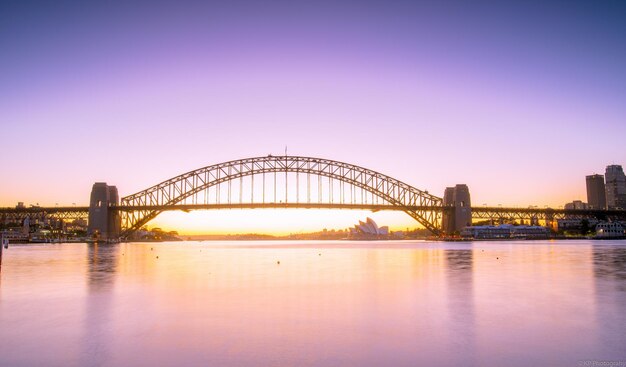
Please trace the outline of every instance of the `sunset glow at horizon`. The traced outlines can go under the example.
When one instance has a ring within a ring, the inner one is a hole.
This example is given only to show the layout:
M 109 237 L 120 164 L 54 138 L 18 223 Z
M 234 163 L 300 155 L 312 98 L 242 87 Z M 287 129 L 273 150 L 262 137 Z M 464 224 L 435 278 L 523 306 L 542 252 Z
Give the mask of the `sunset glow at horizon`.
M 13 207 L 19 202 L 49 206 L 87 205 L 94 181 L 116 185 L 122 198 L 185 172 L 212 164 L 249 157 L 287 154 L 331 159 L 373 169 L 442 198 L 445 187 L 467 183 L 474 206 L 560 207 L 574 200 L 586 201 L 585 176 L 600 173 L 610 164 L 626 165 L 626 90 L 625 5 L 620 2 L 471 2 L 283 2 L 173 3 L 165 2 L 5 2 L 0 5 L 0 69 L 0 126 L 2 133 L 0 207 Z M 346 228 L 369 216 L 394 230 L 418 227 L 416 222 L 404 213 L 337 210 L 281 210 L 258 209 L 163 213 L 147 225 L 188 234 L 211 233 L 263 233 L 282 234 Z

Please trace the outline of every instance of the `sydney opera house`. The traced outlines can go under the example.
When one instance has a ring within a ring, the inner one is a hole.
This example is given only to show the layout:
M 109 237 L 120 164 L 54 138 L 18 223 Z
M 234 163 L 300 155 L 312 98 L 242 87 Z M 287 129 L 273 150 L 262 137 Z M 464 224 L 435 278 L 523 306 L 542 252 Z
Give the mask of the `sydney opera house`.
M 365 222 L 361 221 L 349 230 L 349 238 L 354 239 L 386 239 L 389 235 L 389 230 L 388 226 L 379 227 L 374 220 L 368 217 Z

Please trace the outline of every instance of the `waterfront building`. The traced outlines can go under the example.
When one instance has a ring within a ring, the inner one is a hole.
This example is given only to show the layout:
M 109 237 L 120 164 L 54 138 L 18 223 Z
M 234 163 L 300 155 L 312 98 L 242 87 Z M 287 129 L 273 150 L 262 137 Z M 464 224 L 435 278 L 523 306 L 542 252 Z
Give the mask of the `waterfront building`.
M 606 209 L 606 197 L 604 177 L 603 175 L 595 174 L 586 177 L 587 201 L 590 209 L 602 210 Z
M 595 218 L 588 218 L 584 219 L 569 217 L 564 218 L 556 220 L 556 230 L 559 231 L 585 231 L 585 229 L 592 229 L 597 225 L 599 221 Z
M 617 222 L 602 222 L 597 224 L 596 229 L 596 238 L 622 238 L 626 236 L 626 233 L 624 227 L 621 223 Z
M 610 165 L 606 167 L 605 177 L 606 181 L 605 185 L 607 208 L 610 209 L 626 209 L 626 177 L 621 165 Z
M 548 238 L 549 234 L 548 228 L 541 226 L 529 226 L 523 225 L 501 224 L 503 225 L 493 226 L 489 225 L 485 226 L 470 226 L 463 228 L 460 234 L 462 238 L 475 239 L 543 239 Z
M 579 200 L 574 200 L 573 202 L 565 204 L 564 209 L 568 209 L 583 210 L 589 209 L 589 205 Z
M 476 239 L 505 239 L 510 238 L 510 228 L 506 225 L 499 225 L 497 226 L 488 225 L 484 226 L 470 226 L 463 228 L 459 235 L 463 238 Z
M 24 243 L 28 242 L 29 238 L 29 234 L 23 232 L 21 227 L 9 227 L 1 232 L 2 236 L 11 243 Z

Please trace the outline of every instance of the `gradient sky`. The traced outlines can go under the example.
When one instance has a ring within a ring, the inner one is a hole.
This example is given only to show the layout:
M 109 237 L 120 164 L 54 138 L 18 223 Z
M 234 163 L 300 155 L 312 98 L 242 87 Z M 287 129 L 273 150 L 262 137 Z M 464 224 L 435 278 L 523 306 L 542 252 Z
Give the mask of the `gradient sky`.
M 129 2 L 4 1 L 0 3 L 0 123 L 2 135 L 0 206 L 13 206 L 18 201 L 48 205 L 87 204 L 92 182 L 103 181 L 117 185 L 122 197 L 189 170 L 232 159 L 282 153 L 286 144 L 291 154 L 329 158 L 365 166 L 441 196 L 445 187 L 459 183 L 469 184 L 474 205 L 559 206 L 574 199 L 586 200 L 584 175 L 603 172 L 606 164 L 626 164 L 626 4 L 622 1 L 457 1 L 444 1 L 186 2 L 133 1 Z M 321 227 L 342 227 L 306 210 L 297 217 Z M 392 217 L 376 217 L 385 224 L 403 226 L 410 222 Z M 368 213 L 340 212 L 346 225 Z M 164 223 L 185 223 L 188 217 L 179 214 L 159 219 Z M 198 223 L 219 216 L 205 213 Z M 274 231 L 294 229 L 278 224 Z M 275 212 L 277 223 L 286 215 Z M 221 225 L 237 223 L 232 217 Z M 253 211 L 247 223 L 259 215 Z

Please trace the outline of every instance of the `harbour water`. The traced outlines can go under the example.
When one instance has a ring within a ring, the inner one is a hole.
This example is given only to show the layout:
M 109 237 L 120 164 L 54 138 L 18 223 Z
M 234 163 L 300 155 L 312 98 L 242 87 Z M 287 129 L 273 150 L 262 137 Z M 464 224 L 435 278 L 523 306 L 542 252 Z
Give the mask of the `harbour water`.
M 0 366 L 548 366 L 575 366 L 594 361 L 626 361 L 626 241 L 580 241 L 475 242 L 471 243 L 403 242 L 186 242 L 101 245 L 83 244 L 12 245 L 5 251 L 0 276 Z

